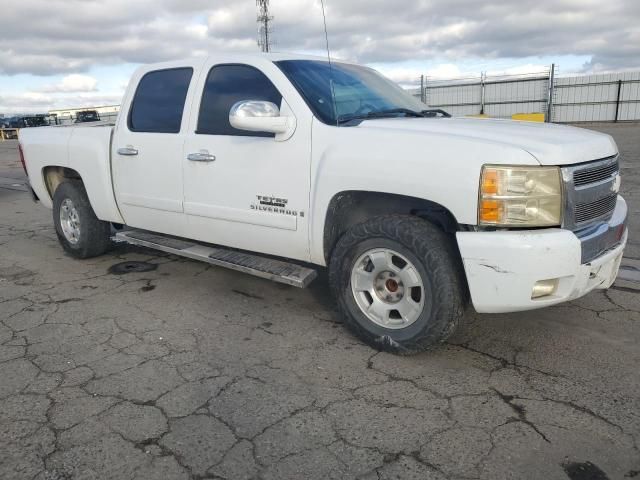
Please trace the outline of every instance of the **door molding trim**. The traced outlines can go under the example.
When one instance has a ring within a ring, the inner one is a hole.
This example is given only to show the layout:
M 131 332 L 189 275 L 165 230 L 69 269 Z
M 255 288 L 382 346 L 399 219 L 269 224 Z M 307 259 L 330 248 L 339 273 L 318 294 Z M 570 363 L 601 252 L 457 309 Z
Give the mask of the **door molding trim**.
M 187 215 L 202 217 L 239 223 L 243 223 L 280 229 L 293 231 L 297 231 L 297 217 L 293 215 L 279 214 L 261 211 L 247 210 L 229 207 L 217 206 L 194 202 L 184 202 L 184 210 Z
M 183 213 L 183 204 L 180 200 L 176 200 L 164 198 L 160 198 L 123 193 L 122 192 L 119 196 L 120 203 L 133 206 L 180 213 Z

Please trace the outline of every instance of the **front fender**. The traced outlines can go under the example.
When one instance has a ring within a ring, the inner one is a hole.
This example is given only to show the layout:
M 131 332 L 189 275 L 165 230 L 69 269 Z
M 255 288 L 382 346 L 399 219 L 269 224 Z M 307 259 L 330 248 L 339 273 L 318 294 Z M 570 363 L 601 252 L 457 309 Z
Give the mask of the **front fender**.
M 325 265 L 323 241 L 326 217 L 331 199 L 340 192 L 354 190 L 396 194 L 427 200 L 445 206 L 461 224 L 476 225 L 479 181 L 482 166 L 488 163 L 497 164 L 539 165 L 535 158 L 527 152 L 516 147 L 496 142 L 447 134 L 384 129 L 373 126 L 361 127 L 336 127 L 314 122 L 313 131 L 310 208 L 312 215 L 310 236 L 311 258 L 312 262 Z

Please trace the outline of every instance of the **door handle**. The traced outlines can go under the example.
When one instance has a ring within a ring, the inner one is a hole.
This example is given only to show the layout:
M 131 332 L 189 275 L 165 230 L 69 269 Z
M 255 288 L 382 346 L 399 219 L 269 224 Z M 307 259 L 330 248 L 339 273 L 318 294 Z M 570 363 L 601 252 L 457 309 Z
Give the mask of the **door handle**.
M 188 154 L 187 159 L 191 161 L 200 162 L 212 162 L 216 160 L 215 156 L 204 151 L 202 152 Z
M 116 152 L 120 155 L 127 156 L 133 156 L 138 155 L 138 150 L 130 146 L 126 146 L 128 147 L 120 148 Z

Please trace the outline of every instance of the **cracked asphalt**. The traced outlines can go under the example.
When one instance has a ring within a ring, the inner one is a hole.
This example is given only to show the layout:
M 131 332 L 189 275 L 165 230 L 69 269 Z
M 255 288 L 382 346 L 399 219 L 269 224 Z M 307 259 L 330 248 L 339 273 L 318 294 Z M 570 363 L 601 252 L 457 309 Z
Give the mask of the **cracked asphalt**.
M 304 291 L 203 264 L 142 249 L 119 247 L 103 257 L 82 261 L 66 257 L 56 241 L 49 211 L 33 203 L 24 188 L 14 140 L 0 144 L 0 477 L 5 480 L 138 479 L 550 479 L 569 480 L 640 479 L 640 297 L 634 282 L 621 282 L 607 292 L 596 292 L 570 304 L 528 313 L 481 316 L 469 311 L 460 332 L 441 349 L 410 358 L 371 351 L 346 331 L 337 316 L 323 276 Z M 640 197 L 640 127 L 636 125 L 596 126 L 615 135 L 623 155 L 623 191 L 631 207 L 630 242 L 625 263 L 640 261 L 638 237 Z M 110 274 L 110 266 L 125 261 L 143 261 L 157 266 L 153 271 Z

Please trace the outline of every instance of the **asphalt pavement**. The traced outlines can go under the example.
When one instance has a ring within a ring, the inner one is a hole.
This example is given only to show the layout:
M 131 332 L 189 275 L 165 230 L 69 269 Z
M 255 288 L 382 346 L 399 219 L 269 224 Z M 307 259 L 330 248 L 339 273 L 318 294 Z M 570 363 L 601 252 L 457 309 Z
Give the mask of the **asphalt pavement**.
M 624 275 L 609 292 L 597 291 L 577 301 L 544 310 L 516 314 L 478 315 L 470 309 L 459 332 L 441 349 L 408 358 L 378 352 L 362 344 L 343 327 L 329 294 L 324 273 L 305 291 L 204 264 L 143 249 L 118 247 L 103 257 L 81 261 L 65 256 L 55 237 L 50 211 L 30 201 L 14 141 L 0 142 L 0 478 L 5 480 L 138 479 L 486 479 L 606 480 L 640 478 L 640 283 L 634 280 L 640 271 L 640 126 L 636 124 L 590 126 L 614 135 L 622 154 L 623 192 L 630 205 L 630 242 L 626 252 Z M 141 261 L 147 269 L 118 269 L 117 263 Z

